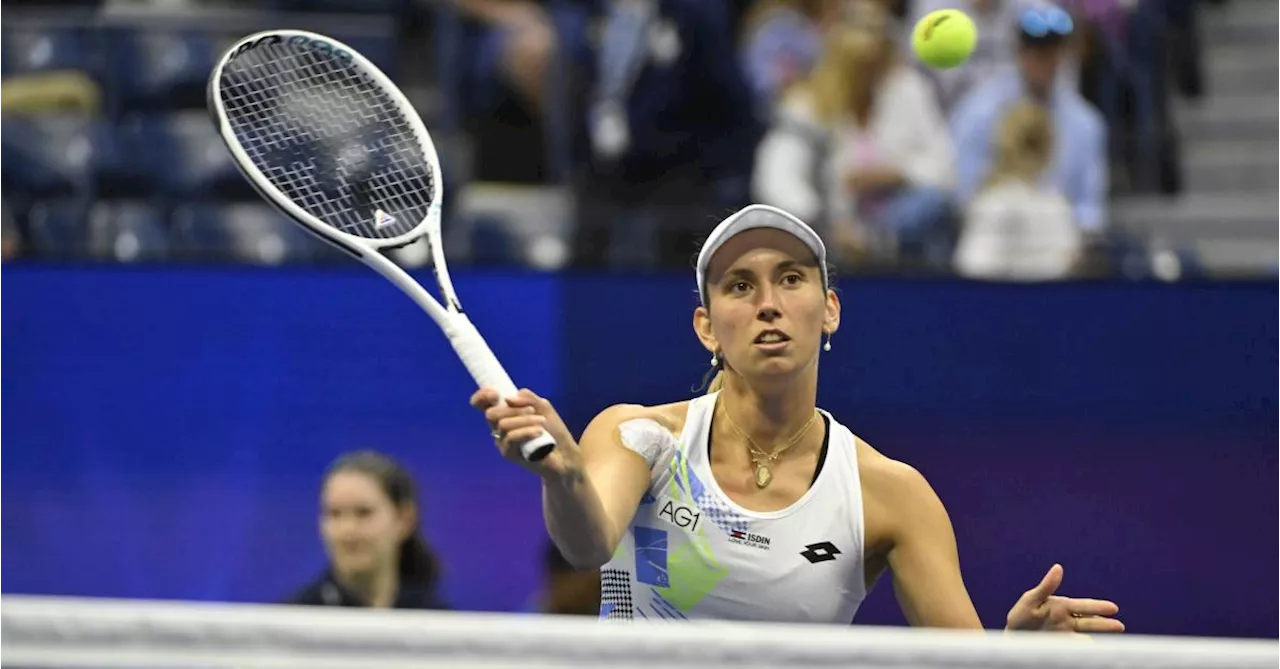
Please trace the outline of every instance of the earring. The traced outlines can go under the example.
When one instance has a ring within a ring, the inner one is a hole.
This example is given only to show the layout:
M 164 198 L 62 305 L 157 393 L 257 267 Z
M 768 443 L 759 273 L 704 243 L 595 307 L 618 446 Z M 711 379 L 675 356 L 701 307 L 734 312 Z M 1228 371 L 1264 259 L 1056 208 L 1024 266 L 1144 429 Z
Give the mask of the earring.
M 713 368 L 719 366 L 719 355 L 713 351 L 711 359 L 710 364 Z
M 827 333 L 827 337 L 826 341 L 823 346 L 823 350 L 826 352 L 830 352 L 832 347 L 831 342 L 831 333 Z

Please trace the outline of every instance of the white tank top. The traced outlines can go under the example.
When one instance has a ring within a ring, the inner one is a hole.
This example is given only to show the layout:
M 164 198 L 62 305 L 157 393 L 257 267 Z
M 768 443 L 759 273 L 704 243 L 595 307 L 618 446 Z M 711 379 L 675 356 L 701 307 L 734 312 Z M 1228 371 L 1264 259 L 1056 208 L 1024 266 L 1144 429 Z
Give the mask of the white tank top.
M 716 393 L 691 400 L 682 432 L 678 437 L 652 419 L 633 419 L 620 425 L 622 441 L 650 464 L 650 486 L 611 560 L 602 567 L 601 617 L 605 619 L 719 619 L 850 624 L 865 595 L 863 509 L 854 435 L 823 411 L 826 435 L 817 476 L 809 490 L 789 508 L 770 512 L 750 511 L 732 502 L 720 488 L 711 472 L 708 449 Z

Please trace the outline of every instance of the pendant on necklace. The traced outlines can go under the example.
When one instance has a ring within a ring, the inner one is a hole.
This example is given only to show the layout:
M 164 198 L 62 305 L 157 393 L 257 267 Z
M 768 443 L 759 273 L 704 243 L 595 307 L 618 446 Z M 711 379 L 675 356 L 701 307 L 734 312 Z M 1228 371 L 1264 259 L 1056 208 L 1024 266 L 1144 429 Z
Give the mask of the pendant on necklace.
M 762 489 L 768 486 L 771 481 L 773 476 L 770 468 L 767 464 L 761 463 L 756 463 L 755 476 L 755 482 L 758 488 Z

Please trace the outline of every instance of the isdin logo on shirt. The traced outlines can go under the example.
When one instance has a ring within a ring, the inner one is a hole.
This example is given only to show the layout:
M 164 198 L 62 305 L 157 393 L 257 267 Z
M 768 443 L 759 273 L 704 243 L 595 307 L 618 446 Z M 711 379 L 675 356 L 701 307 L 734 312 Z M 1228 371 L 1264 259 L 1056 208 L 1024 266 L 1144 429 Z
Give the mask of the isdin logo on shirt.
M 770 550 L 770 539 L 765 536 L 739 530 L 731 530 L 728 536 L 729 542 L 765 550 Z

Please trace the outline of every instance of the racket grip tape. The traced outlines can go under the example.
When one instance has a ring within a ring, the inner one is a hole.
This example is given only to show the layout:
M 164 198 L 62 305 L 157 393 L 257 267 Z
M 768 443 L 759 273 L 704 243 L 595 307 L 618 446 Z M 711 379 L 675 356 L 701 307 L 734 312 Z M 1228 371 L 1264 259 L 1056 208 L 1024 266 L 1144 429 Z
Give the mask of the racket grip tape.
M 445 333 L 465 367 L 480 387 L 494 388 L 504 400 L 517 394 L 518 389 L 478 331 L 464 314 L 457 314 L 450 322 Z M 523 457 L 530 462 L 537 462 L 549 455 L 555 446 L 554 439 L 544 430 L 541 434 L 522 444 L 521 449 Z

